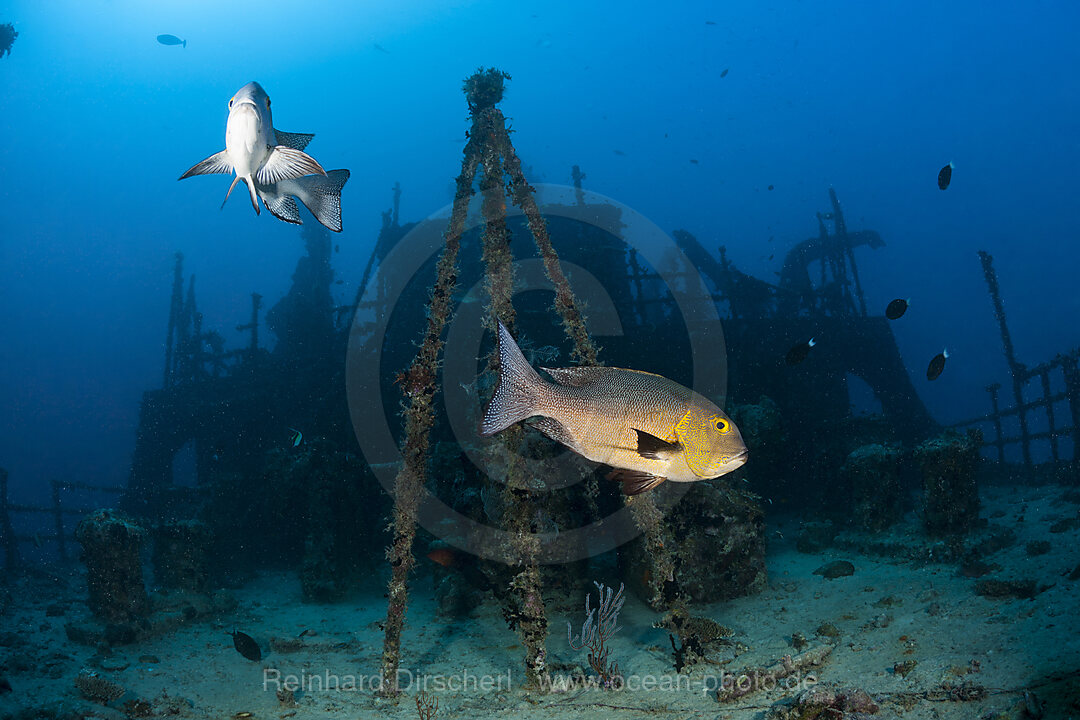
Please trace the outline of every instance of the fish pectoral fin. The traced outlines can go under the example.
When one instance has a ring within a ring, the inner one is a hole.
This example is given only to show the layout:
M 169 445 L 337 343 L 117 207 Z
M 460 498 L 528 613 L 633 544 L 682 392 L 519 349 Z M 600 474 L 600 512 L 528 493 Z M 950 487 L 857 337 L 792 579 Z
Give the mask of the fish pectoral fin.
M 276 140 L 278 145 L 301 151 L 307 146 L 314 137 L 314 134 L 302 133 L 293 133 L 277 130 L 275 127 L 274 131 Z
M 257 173 L 257 181 L 263 185 L 269 185 L 282 180 L 299 178 L 308 175 L 316 174 L 324 176 L 328 174 L 314 158 L 299 150 L 279 145 L 274 148 L 269 157 Z
M 625 495 L 632 496 L 651 490 L 663 483 L 667 478 L 652 475 L 639 471 L 616 468 L 606 475 L 607 479 L 622 483 L 622 490 Z
M 637 436 L 637 444 L 636 451 L 641 457 L 649 459 L 658 460 L 665 459 L 665 457 L 679 451 L 682 447 L 680 443 L 666 441 L 653 435 L 638 429 L 634 428 L 633 429 Z
M 197 175 L 220 174 L 228 174 L 233 172 L 234 168 L 228 158 L 227 150 L 223 150 L 207 158 L 193 166 L 189 169 L 179 178 L 180 180 Z

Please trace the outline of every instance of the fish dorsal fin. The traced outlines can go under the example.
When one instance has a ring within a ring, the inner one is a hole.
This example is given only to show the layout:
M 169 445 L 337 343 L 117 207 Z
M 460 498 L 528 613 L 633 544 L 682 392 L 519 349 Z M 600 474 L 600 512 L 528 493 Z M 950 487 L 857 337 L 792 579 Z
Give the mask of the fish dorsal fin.
M 287 179 L 293 179 L 308 175 L 316 174 L 325 176 L 326 172 L 314 158 L 301 151 L 279 145 L 274 148 L 265 163 L 259 170 L 257 174 L 257 180 L 259 184 L 268 185 Z
M 207 158 L 193 166 L 182 175 L 179 179 L 185 179 L 192 176 L 214 174 L 227 174 L 232 173 L 234 169 L 228 158 L 227 150 L 223 150 Z
M 664 482 L 666 478 L 651 475 L 643 472 L 616 468 L 607 475 L 607 479 L 622 483 L 622 490 L 625 495 L 632 496 L 651 490 Z
M 551 368 L 542 367 L 541 369 L 548 374 L 560 385 L 570 387 L 578 387 L 600 379 L 605 372 L 610 372 L 611 368 L 591 366 L 583 366 L 581 367 Z
M 677 442 L 669 442 L 641 430 L 635 428 L 633 429 L 637 436 L 637 446 L 636 450 L 639 455 L 644 458 L 657 460 L 664 459 L 663 456 L 672 454 L 680 450 L 682 446 Z
M 278 145 L 301 151 L 305 149 L 306 147 L 314 137 L 314 134 L 302 133 L 293 133 L 277 130 L 275 127 L 274 131 L 276 140 Z

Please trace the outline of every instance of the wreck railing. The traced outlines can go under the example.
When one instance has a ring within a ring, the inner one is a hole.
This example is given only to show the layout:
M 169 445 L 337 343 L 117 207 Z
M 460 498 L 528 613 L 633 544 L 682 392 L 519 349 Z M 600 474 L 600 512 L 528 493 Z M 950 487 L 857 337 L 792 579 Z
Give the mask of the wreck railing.
M 986 386 L 990 401 L 991 413 L 952 424 L 958 428 L 975 426 L 981 424 L 990 426 L 993 434 L 983 442 L 983 447 L 995 447 L 998 462 L 1005 462 L 1006 446 L 1020 445 L 1024 466 L 1033 467 L 1032 443 L 1041 440 L 1048 440 L 1051 460 L 1056 464 L 1064 460 L 1060 440 L 1070 437 L 1072 444 L 1071 462 L 1080 460 L 1080 372 L 1078 365 L 1080 348 L 1028 369 L 1018 362 L 1013 369 L 1013 378 L 1021 402 L 1002 409 L 999 398 L 1000 382 Z M 1007 435 L 1002 420 L 1016 417 L 1020 429 L 1016 435 Z M 1036 380 L 1040 397 L 1032 400 L 1023 400 L 1024 391 Z M 1056 406 L 1067 402 L 1069 420 L 1063 426 Z M 1041 411 L 1044 415 L 1046 430 L 1032 431 L 1031 427 Z M 1063 389 L 1057 392 L 1052 391 L 1054 376 L 1060 370 Z
M 1049 442 L 1051 460 L 1056 464 L 1062 461 L 1061 438 L 1070 438 L 1072 445 L 1071 462 L 1080 469 L 1080 371 L 1078 367 L 1080 347 L 1059 355 L 1049 361 L 1030 368 L 1017 360 L 1006 318 L 998 280 L 991 255 L 983 250 L 978 252 L 1001 337 L 1003 349 L 1012 380 L 1013 405 L 1001 409 L 999 399 L 1000 382 L 985 387 L 990 396 L 991 412 L 986 415 L 957 423 L 952 427 L 965 427 L 988 423 L 993 428 L 993 439 L 984 441 L 983 445 L 995 447 L 998 462 L 1005 462 L 1005 446 L 1019 444 L 1024 467 L 1033 467 L 1032 441 L 1045 440 Z M 1055 405 L 1068 401 L 1069 423 L 1060 427 Z M 1017 435 L 1006 435 L 1002 420 L 1016 417 L 1019 430 Z M 1040 396 L 1033 400 L 1025 400 L 1025 392 L 1036 379 Z M 1040 419 L 1040 412 L 1045 422 L 1046 430 L 1032 431 L 1032 422 Z M 1053 392 L 1055 375 L 1060 370 L 1063 390 Z
M 8 472 L 0 468 L 0 542 L 3 546 L 6 569 L 11 570 L 21 564 L 19 543 L 32 543 L 39 546 L 45 542 L 56 542 L 59 557 L 65 562 L 68 558 L 68 542 L 74 539 L 73 532 L 67 532 L 65 519 L 71 517 L 80 518 L 102 506 L 86 506 L 70 507 L 64 501 L 64 493 L 78 491 L 118 495 L 123 492 L 124 488 L 100 486 L 79 482 L 51 480 L 51 505 L 18 504 L 10 502 L 8 492 Z M 54 531 L 28 534 L 16 532 L 11 515 L 16 514 L 41 514 L 52 515 Z

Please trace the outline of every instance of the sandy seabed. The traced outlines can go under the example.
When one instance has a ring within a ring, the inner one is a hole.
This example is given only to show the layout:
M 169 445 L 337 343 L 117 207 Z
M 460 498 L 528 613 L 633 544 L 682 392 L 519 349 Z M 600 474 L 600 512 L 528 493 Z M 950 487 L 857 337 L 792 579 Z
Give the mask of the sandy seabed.
M 0 718 L 120 718 L 129 717 L 232 718 L 402 718 L 418 718 L 415 696 L 423 688 L 440 703 L 434 718 L 769 718 L 808 685 L 862 688 L 876 701 L 879 718 L 1036 718 L 1039 706 L 1047 718 L 1080 717 L 1080 580 L 1069 579 L 1080 560 L 1077 490 L 1058 487 L 989 487 L 982 492 L 982 518 L 1015 534 L 1015 541 L 982 559 L 991 569 L 985 578 L 1035 580 L 1040 591 L 1033 599 L 987 597 L 975 593 L 976 580 L 959 572 L 956 564 L 867 554 L 851 547 L 806 555 L 795 550 L 798 519 L 769 517 L 768 589 L 755 596 L 691 609 L 734 630 L 733 642 L 685 674 L 676 674 L 668 631 L 652 627 L 659 616 L 632 597 L 627 600 L 612 650 L 628 686 L 619 692 L 557 683 L 548 694 L 525 689 L 521 646 L 492 600 L 464 619 L 439 616 L 427 574 L 416 578 L 403 641 L 404 695 L 397 703 L 375 697 L 385 605 L 381 583 L 375 593 L 332 605 L 302 604 L 298 579 L 291 573 L 262 574 L 236 592 L 239 608 L 230 615 L 192 623 L 168 634 L 105 652 L 67 640 L 65 623 L 85 611 L 79 579 L 55 583 L 37 576 L 11 582 L 8 608 L 0 620 L 0 674 L 13 688 L 0 695 Z M 780 685 L 723 704 L 715 698 L 716 684 L 748 667 L 772 664 L 802 648 L 801 635 L 809 651 L 828 643 L 833 649 L 824 662 Z M 583 653 L 570 649 L 563 629 L 568 620 L 581 626 L 581 601 L 551 601 L 548 661 L 555 667 L 588 666 Z M 75 687 L 74 678 L 87 667 L 127 691 L 108 705 L 86 701 Z M 235 650 L 227 633 L 236 627 L 253 636 L 263 648 L 262 662 L 248 661 Z M 920 542 L 915 514 L 880 537 L 886 543 Z M 812 571 L 833 560 L 849 560 L 855 574 L 828 580 Z M 1050 542 L 1048 551 L 1033 555 L 1027 546 L 1034 541 Z M 839 634 L 826 638 L 817 631 L 829 623 Z

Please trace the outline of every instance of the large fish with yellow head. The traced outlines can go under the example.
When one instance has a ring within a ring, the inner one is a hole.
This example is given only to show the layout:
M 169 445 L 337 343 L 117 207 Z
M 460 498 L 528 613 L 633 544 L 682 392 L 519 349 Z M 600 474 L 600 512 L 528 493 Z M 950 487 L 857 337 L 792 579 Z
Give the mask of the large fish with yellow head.
M 530 366 L 506 328 L 499 322 L 500 377 L 496 391 L 485 410 L 479 432 L 484 436 L 493 435 L 520 421 L 529 419 L 528 424 L 588 459 L 614 467 L 608 477 L 622 482 L 624 494 L 633 495 L 653 489 L 664 481 L 691 482 L 722 476 L 744 465 L 749 454 L 737 427 L 719 407 L 698 393 L 660 375 L 626 369 L 603 367 L 540 368 L 555 380 L 547 381 Z

